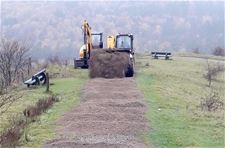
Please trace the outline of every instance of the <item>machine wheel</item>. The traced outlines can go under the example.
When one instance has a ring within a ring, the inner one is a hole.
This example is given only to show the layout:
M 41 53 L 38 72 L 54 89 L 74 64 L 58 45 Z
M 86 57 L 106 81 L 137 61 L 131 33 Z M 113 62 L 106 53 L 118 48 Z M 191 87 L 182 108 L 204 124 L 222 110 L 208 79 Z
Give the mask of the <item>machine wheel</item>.
M 84 69 L 88 69 L 88 68 L 87 64 L 86 66 L 83 66 L 80 68 Z
M 133 77 L 134 73 L 134 70 L 133 65 L 129 65 L 127 69 L 126 76 L 127 77 Z

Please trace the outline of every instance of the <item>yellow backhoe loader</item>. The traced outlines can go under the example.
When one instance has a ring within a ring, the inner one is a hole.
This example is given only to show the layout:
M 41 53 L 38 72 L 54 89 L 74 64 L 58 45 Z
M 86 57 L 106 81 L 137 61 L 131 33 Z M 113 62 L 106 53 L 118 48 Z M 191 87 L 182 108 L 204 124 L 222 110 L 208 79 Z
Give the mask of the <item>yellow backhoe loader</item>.
M 74 59 L 74 68 L 78 68 L 79 67 L 84 68 L 88 68 L 88 61 L 90 57 L 91 51 L 92 49 L 99 48 L 103 48 L 103 43 L 102 39 L 103 33 L 93 33 L 91 32 L 91 28 L 86 20 L 85 20 L 82 26 L 83 33 L 84 37 L 83 40 L 84 44 L 81 47 L 79 53 L 79 59 Z
M 78 60 L 74 60 L 74 62 L 75 68 L 79 67 L 84 68 L 88 68 L 89 66 L 89 73 L 90 77 L 103 77 L 107 78 L 122 77 L 132 77 L 134 73 L 134 58 L 133 39 L 133 35 L 131 34 L 119 34 L 115 36 L 117 37 L 112 36 L 108 36 L 107 39 L 107 48 L 103 48 L 102 35 L 102 33 L 94 33 L 96 34 L 91 33 L 91 28 L 87 22 L 88 21 L 84 21 L 83 27 L 84 37 L 84 44 L 80 49 L 80 59 Z M 94 39 L 94 35 L 95 37 L 97 39 Z

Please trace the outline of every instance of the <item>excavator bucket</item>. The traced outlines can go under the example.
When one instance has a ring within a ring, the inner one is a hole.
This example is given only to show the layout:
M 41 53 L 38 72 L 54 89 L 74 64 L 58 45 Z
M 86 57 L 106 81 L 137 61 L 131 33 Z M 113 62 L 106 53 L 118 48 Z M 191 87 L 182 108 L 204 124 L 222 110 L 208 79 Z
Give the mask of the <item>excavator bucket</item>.
M 96 49 L 94 50 L 93 50 L 91 54 L 92 54 L 89 60 L 89 74 L 90 78 L 102 77 L 105 78 L 122 78 L 128 76 L 129 76 L 130 69 L 128 68 L 132 66 L 132 64 L 130 60 L 129 53 L 125 52 L 120 52 L 115 49 Z

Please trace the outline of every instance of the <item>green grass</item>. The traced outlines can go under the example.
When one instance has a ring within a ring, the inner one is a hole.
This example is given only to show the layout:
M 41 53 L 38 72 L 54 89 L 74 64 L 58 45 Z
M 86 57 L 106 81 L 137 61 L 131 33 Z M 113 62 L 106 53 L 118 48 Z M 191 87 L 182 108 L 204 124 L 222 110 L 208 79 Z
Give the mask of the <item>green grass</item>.
M 64 113 L 69 110 L 77 104 L 79 103 L 81 85 L 82 86 L 84 82 L 84 80 L 75 78 L 67 78 L 65 79 L 60 79 L 53 81 L 55 85 L 51 86 L 51 91 L 60 95 L 60 102 L 54 104 L 54 106 L 47 111 L 47 112 L 40 116 L 40 117 L 37 122 L 31 123 L 27 129 L 26 130 L 26 134 L 27 132 L 29 138 L 29 142 L 27 142 L 23 141 L 23 143 L 22 147 L 38 147 L 47 140 L 52 138 L 53 136 L 54 138 L 55 121 Z
M 82 70 L 78 69 L 75 70 L 71 67 L 65 69 L 64 73 L 67 72 L 71 74 L 66 78 L 58 78 L 50 79 L 50 83 L 54 84 L 50 86 L 50 91 L 58 96 L 60 101 L 55 103 L 51 108 L 47 110 L 47 112 L 38 117 L 36 121 L 31 123 L 25 130 L 25 133 L 20 140 L 20 144 L 19 147 L 40 147 L 45 141 L 54 137 L 55 135 L 55 130 L 56 126 L 55 123 L 58 118 L 64 113 L 68 111 L 79 103 L 80 95 L 80 91 L 86 80 L 88 79 L 86 70 Z M 1 127 L 1 131 L 4 131 L 10 124 L 10 118 L 16 115 L 21 115 L 24 109 L 31 105 L 35 104 L 38 100 L 38 99 L 49 96 L 50 94 L 45 93 L 45 86 L 32 89 L 28 89 L 24 87 L 18 89 L 18 94 L 23 94 L 22 98 L 13 103 L 5 114 L 1 115 Z M 57 74 L 59 69 L 60 70 L 57 66 L 54 68 L 48 69 L 48 73 L 52 74 L 56 72 Z M 25 134 L 28 136 L 28 141 L 25 140 Z M 62 72 L 59 73 L 62 74 Z
M 210 90 L 207 86 L 207 81 L 202 76 L 205 71 L 206 62 L 204 59 L 194 58 L 176 57 L 172 60 L 167 61 L 163 60 L 152 60 L 151 57 L 137 57 L 137 65 L 138 71 L 136 77 L 136 79 L 138 86 L 143 93 L 149 109 L 146 116 L 147 116 L 151 130 L 146 134 L 145 139 L 148 144 L 157 147 L 224 147 L 224 120 L 223 111 L 209 113 L 208 112 L 201 111 L 199 107 L 201 98 L 208 94 Z M 213 86 L 220 95 L 224 97 L 224 84 L 223 77 L 219 76 L 219 81 L 213 82 Z M 149 62 L 149 67 L 144 65 Z
M 201 98 L 208 94 L 210 90 L 207 86 L 207 81 L 201 76 L 205 73 L 206 63 L 205 58 L 176 57 L 172 60 L 152 60 L 151 57 L 138 56 L 137 61 L 137 69 L 136 80 L 139 88 L 144 94 L 148 109 L 146 116 L 149 120 L 150 130 L 145 136 L 145 141 L 154 147 L 224 147 L 224 129 L 225 125 L 224 120 L 224 112 L 206 112 L 202 111 L 198 108 Z M 60 101 L 55 103 L 47 112 L 38 117 L 37 121 L 32 123 L 24 130 L 28 138 L 28 142 L 22 136 L 19 147 L 40 147 L 46 141 L 55 137 L 56 120 L 60 118 L 63 114 L 79 103 L 80 94 L 80 90 L 88 78 L 86 70 L 75 70 L 71 67 L 59 67 L 51 66 L 48 70 L 50 75 L 56 78 L 49 80 L 54 84 L 50 86 L 51 92 L 59 96 Z M 0 115 L 1 120 L 0 127 L 0 132 L 10 125 L 9 121 L 14 115 L 21 114 L 24 109 L 31 105 L 35 104 L 40 98 L 46 97 L 50 94 L 45 94 L 45 87 L 39 87 L 35 89 L 28 89 L 24 87 L 18 89 L 18 95 L 23 93 L 23 97 L 12 104 L 7 113 Z M 217 80 L 212 83 L 214 89 L 222 96 L 224 95 L 224 81 L 222 81 L 225 75 L 220 75 Z M 147 62 L 150 66 L 145 66 Z M 214 57 L 213 59 L 214 63 L 216 61 Z

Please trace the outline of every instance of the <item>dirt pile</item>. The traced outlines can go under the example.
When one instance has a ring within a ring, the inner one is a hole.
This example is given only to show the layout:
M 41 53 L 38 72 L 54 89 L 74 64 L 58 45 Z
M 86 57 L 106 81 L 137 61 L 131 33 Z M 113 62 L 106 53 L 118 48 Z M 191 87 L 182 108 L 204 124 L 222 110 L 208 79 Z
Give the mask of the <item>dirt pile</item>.
M 89 74 L 90 78 L 102 77 L 105 78 L 121 78 L 125 77 L 126 72 L 129 64 L 129 54 L 124 52 L 116 52 L 116 50 L 112 49 L 96 49 L 91 52 L 91 56 L 89 62 Z
M 55 139 L 48 141 L 42 146 L 45 148 L 59 147 L 70 148 L 76 148 L 74 147 L 83 148 L 129 148 L 144 148 L 148 147 L 138 138 L 143 134 L 148 131 L 147 121 L 145 117 L 145 113 L 146 109 L 142 95 L 137 88 L 134 80 L 130 78 L 124 79 L 109 79 L 98 78 L 94 79 L 91 79 L 83 90 L 82 93 L 82 97 L 80 105 L 75 108 L 71 111 L 65 114 L 57 123 L 60 127 L 57 131 L 58 135 Z

